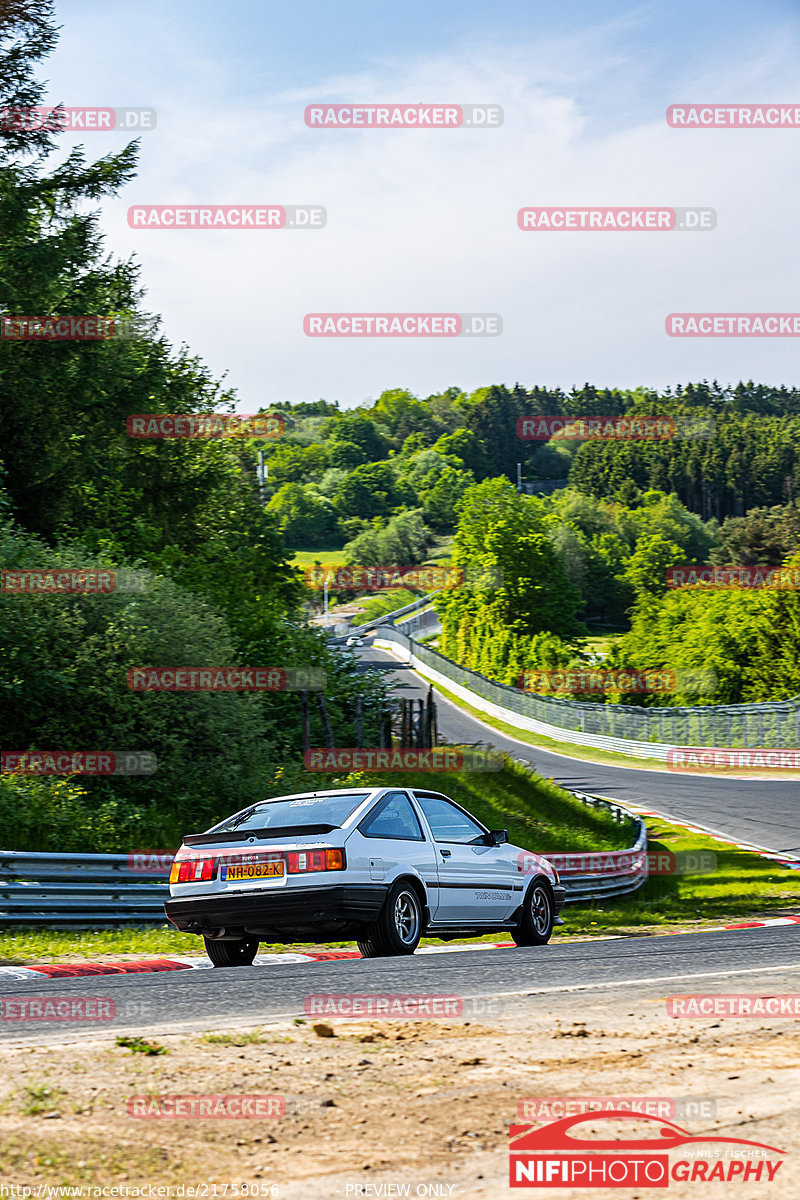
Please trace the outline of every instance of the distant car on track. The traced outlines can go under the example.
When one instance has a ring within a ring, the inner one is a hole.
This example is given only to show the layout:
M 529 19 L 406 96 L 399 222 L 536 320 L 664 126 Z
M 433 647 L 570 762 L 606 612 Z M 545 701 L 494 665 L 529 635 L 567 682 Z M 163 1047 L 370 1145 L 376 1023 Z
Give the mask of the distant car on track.
M 364 645 L 364 638 L 359 636 L 354 635 L 347 638 L 345 645 L 348 647 L 359 647 Z
M 507 830 L 490 831 L 454 801 L 440 792 L 384 786 L 315 792 L 279 797 L 246 808 L 201 834 L 186 836 L 171 869 L 167 917 L 178 929 L 203 936 L 209 958 L 216 967 L 251 964 L 261 939 L 275 942 L 355 939 L 364 957 L 412 954 L 424 934 L 443 938 L 506 931 L 521 947 L 547 943 L 567 895 L 549 861 L 509 843 Z

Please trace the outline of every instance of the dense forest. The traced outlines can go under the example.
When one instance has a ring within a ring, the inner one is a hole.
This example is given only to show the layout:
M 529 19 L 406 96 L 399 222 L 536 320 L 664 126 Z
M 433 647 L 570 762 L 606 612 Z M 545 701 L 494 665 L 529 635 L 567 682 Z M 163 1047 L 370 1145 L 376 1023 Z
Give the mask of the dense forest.
M 703 382 L 664 391 L 598 391 L 588 385 L 571 393 L 495 385 L 467 395 L 456 388 L 421 399 L 401 390 L 386 391 L 372 405 L 344 412 L 328 401 L 284 407 L 290 430 L 267 450 L 269 468 L 267 512 L 273 512 L 290 546 L 342 547 L 347 562 L 369 565 L 413 564 L 446 557 L 473 577 L 502 577 L 498 589 L 461 586 L 436 601 L 444 622 L 439 648 L 459 662 L 505 683 L 517 683 L 524 668 L 585 665 L 592 657 L 585 638 L 603 628 L 622 634 L 607 651 L 606 666 L 708 670 L 719 680 L 714 690 L 646 695 L 591 695 L 590 699 L 642 704 L 722 703 L 787 697 L 800 691 L 794 592 L 713 591 L 668 592 L 667 569 L 681 563 L 780 565 L 800 548 L 800 391 L 746 383 L 727 388 Z M 540 415 L 663 417 L 674 435 L 655 440 L 525 440 L 517 435 L 521 418 Z
M 420 400 L 404 390 L 385 391 L 373 405 L 343 412 L 330 402 L 284 406 L 293 426 L 282 440 L 269 446 L 269 508 L 278 516 L 290 542 L 312 546 L 346 543 L 363 531 L 386 526 L 399 508 L 416 508 L 425 525 L 434 532 L 453 528 L 456 504 L 470 483 L 502 475 L 516 482 L 519 468 L 526 489 L 545 491 L 567 484 L 588 495 L 629 503 L 643 492 L 655 490 L 676 495 L 683 505 L 704 520 L 742 517 L 753 508 L 791 504 L 798 497 L 800 480 L 800 390 L 766 387 L 749 382 L 726 388 L 705 382 L 677 386 L 662 393 L 643 389 L 633 391 L 599 390 L 587 385 L 572 392 L 496 385 L 465 394 L 455 387 Z M 524 440 L 517 434 L 520 419 L 536 415 L 664 417 L 674 422 L 675 436 L 656 440 Z

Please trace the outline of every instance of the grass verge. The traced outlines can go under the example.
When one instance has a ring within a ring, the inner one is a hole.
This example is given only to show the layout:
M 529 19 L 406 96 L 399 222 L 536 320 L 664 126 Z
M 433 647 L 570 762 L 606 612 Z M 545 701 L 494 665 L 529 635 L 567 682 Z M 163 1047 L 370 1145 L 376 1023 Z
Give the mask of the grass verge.
M 648 849 L 652 852 L 667 851 L 677 854 L 716 856 L 715 869 L 705 874 L 652 875 L 638 892 L 628 896 L 584 906 L 568 905 L 565 914 L 566 925 L 556 930 L 559 936 L 580 933 L 648 933 L 677 927 L 689 929 L 718 924 L 772 917 L 799 910 L 797 872 L 753 853 L 738 849 L 733 843 L 719 842 L 705 835 L 692 833 L 661 818 L 647 817 Z
M 293 551 L 292 565 L 301 568 L 312 567 L 317 561 L 324 567 L 337 567 L 345 565 L 345 554 L 343 548 L 314 548 L 310 549 L 297 549 Z

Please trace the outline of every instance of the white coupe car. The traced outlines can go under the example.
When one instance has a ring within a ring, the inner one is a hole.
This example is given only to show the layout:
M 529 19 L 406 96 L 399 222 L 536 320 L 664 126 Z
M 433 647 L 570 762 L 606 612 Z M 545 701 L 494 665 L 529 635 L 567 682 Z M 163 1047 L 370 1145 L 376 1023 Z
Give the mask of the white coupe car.
M 172 866 L 166 916 L 180 930 L 202 935 L 210 961 L 219 967 L 251 964 L 261 941 L 287 942 L 355 939 L 364 957 L 412 954 L 424 934 L 441 938 L 507 931 L 518 945 L 546 944 L 567 896 L 554 869 L 546 859 L 508 843 L 507 831 L 490 831 L 458 804 L 437 791 L 384 787 L 316 792 L 274 798 L 237 813 L 202 833 L 185 837 Z

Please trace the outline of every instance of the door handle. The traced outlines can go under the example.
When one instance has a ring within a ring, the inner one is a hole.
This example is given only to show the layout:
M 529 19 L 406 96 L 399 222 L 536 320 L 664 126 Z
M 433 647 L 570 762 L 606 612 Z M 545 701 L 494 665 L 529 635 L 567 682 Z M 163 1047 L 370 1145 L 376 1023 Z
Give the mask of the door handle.
M 442 857 L 446 858 L 450 857 L 452 852 L 450 850 L 444 849 L 440 849 L 440 853 Z

